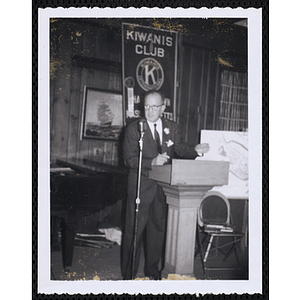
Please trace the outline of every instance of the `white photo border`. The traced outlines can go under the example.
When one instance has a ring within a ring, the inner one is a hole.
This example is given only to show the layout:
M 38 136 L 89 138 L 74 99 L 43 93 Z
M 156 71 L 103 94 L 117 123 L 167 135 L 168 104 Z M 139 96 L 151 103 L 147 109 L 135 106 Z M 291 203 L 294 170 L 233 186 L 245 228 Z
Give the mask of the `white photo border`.
M 127 8 L 67 8 L 53 8 L 39 9 L 38 14 L 38 134 L 38 280 L 37 292 L 47 294 L 90 294 L 175 294 L 204 294 L 209 293 L 218 294 L 222 293 L 229 294 L 233 293 L 242 294 L 262 293 L 262 159 L 262 9 L 246 8 L 215 8 L 211 9 L 203 8 L 198 9 L 194 8 L 185 9 L 181 8 Z M 83 18 L 102 17 L 107 18 L 108 16 L 116 18 L 135 17 L 141 18 L 160 17 L 185 18 L 191 17 L 248 18 L 248 66 L 249 108 L 248 112 L 249 122 L 249 238 L 249 280 L 224 280 L 154 281 L 50 281 L 50 243 L 49 239 L 50 233 L 50 179 L 50 151 L 49 146 L 50 138 L 49 99 L 50 83 L 49 30 L 50 18 L 61 17 Z

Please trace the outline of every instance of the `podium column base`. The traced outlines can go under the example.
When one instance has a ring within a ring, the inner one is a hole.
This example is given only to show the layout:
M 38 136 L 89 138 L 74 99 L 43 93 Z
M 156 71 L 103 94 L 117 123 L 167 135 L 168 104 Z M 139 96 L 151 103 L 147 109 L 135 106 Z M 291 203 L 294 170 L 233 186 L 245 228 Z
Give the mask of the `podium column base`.
M 176 272 L 174 266 L 172 266 L 168 264 L 167 263 L 162 271 L 161 276 L 163 279 L 167 279 L 171 280 L 174 279 L 174 280 L 178 279 L 178 276 L 194 277 L 194 273 L 187 273 L 179 272 L 181 271 Z M 172 278 L 173 277 L 175 278 Z
M 212 186 L 173 186 L 163 183 L 159 183 L 162 187 L 165 194 L 168 207 L 167 233 L 166 242 L 165 267 L 162 273 L 162 278 L 167 278 L 169 274 L 174 274 L 184 276 L 194 276 L 194 265 L 195 243 L 198 207 L 206 192 L 212 188 Z

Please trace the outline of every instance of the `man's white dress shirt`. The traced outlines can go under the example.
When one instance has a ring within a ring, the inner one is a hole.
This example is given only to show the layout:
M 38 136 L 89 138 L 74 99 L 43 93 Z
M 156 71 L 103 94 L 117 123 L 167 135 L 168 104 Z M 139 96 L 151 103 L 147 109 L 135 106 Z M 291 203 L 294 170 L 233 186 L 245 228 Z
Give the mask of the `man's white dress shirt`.
M 162 131 L 163 133 L 162 125 L 162 121 L 160 117 L 156 122 L 151 122 L 147 120 L 147 122 L 152 133 L 153 138 L 155 141 L 154 130 L 154 124 L 157 124 L 156 129 L 159 135 L 161 144 L 162 146 Z

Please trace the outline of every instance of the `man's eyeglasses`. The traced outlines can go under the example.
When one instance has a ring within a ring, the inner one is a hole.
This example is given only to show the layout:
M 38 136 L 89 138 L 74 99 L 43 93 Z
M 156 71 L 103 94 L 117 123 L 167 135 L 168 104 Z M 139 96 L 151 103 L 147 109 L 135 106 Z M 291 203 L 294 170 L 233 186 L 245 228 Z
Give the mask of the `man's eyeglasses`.
M 144 106 L 145 110 L 150 110 L 151 107 L 153 111 L 157 111 L 158 107 L 163 106 L 161 105 L 165 105 L 163 104 L 159 105 L 155 105 L 149 106 L 151 105 L 146 105 Z

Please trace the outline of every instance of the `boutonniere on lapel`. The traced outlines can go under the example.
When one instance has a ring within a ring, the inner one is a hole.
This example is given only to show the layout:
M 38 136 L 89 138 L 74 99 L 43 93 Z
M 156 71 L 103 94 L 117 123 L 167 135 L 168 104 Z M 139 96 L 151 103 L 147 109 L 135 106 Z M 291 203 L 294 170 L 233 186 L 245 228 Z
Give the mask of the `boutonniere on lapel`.
M 173 141 L 169 139 L 166 143 L 167 147 L 171 147 L 174 143 Z
M 169 128 L 165 127 L 167 128 L 164 128 L 164 133 L 167 135 L 169 135 L 170 131 Z

